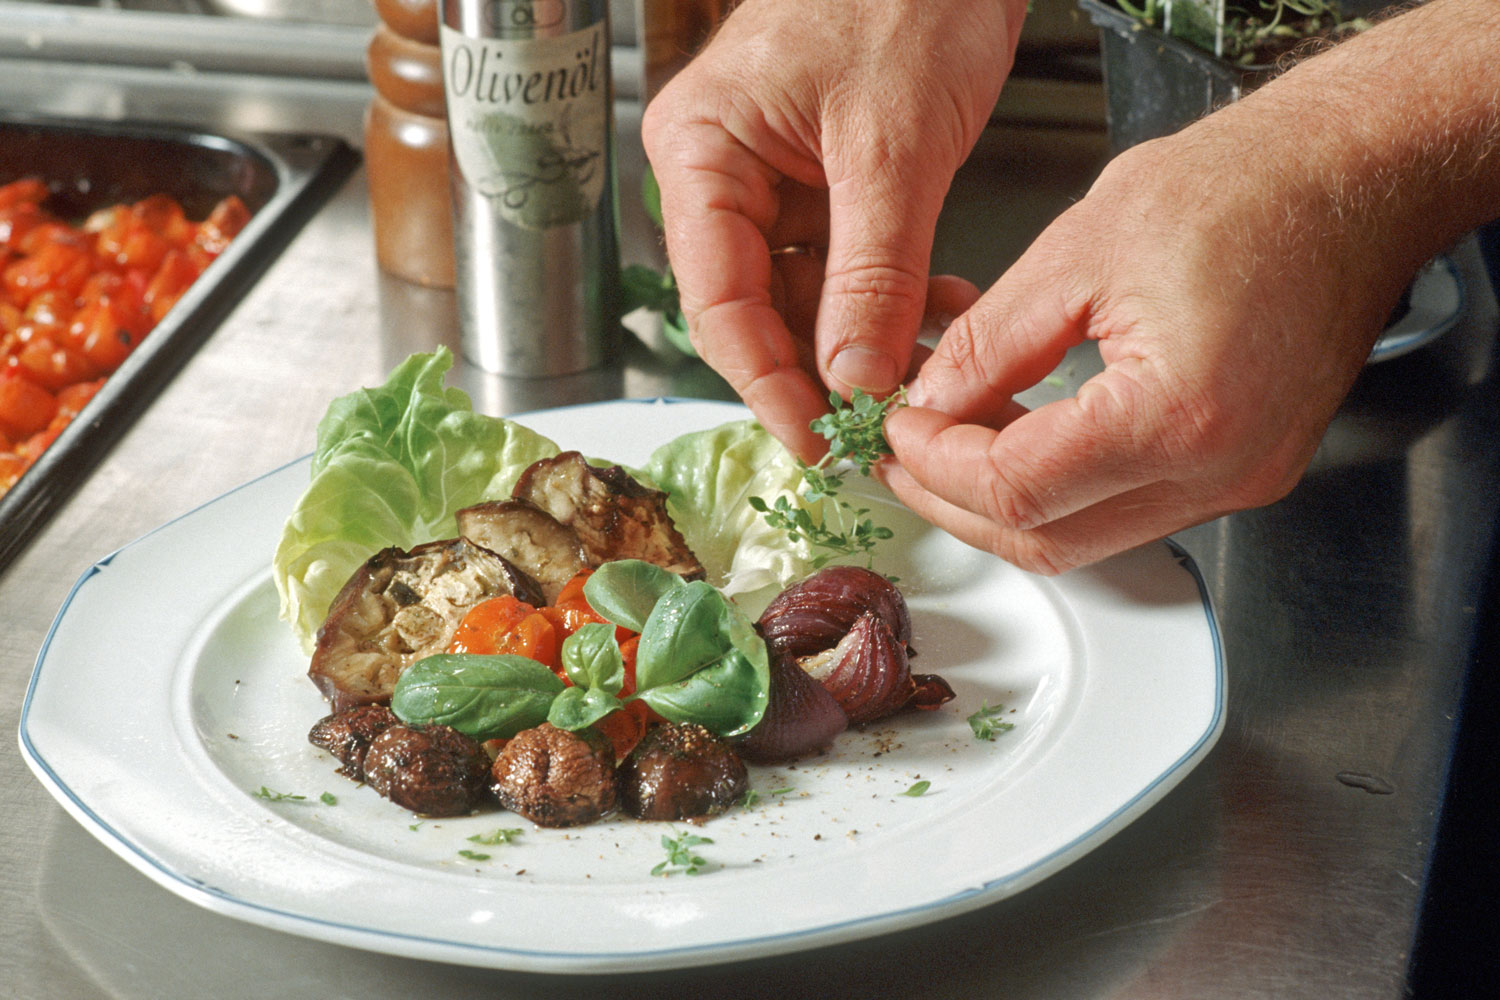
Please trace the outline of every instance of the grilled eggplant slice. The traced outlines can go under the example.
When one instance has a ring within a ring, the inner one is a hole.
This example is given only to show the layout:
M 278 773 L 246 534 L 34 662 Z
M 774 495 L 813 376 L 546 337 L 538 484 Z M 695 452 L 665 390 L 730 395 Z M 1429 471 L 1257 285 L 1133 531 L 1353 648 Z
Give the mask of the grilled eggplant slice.
M 579 452 L 573 451 L 533 463 L 519 478 L 512 496 L 535 505 L 578 533 L 591 567 L 619 559 L 640 559 L 662 567 L 689 580 L 702 578 L 705 570 L 674 525 L 666 509 L 666 493 L 643 486 L 618 465 L 604 468 L 590 466 Z
M 545 600 L 537 583 L 499 555 L 468 540 L 459 538 L 418 545 L 409 552 L 390 547 L 371 557 L 340 591 L 319 631 L 308 674 L 337 712 L 360 705 L 388 703 L 399 675 L 415 660 L 445 651 L 460 621 L 470 608 L 486 598 L 507 594 L 536 605 Z
M 460 534 L 471 541 L 502 556 L 538 582 L 548 604 L 552 604 L 564 586 L 589 564 L 578 533 L 560 522 L 549 513 L 524 500 L 509 499 L 482 503 L 457 511 L 457 521 Z

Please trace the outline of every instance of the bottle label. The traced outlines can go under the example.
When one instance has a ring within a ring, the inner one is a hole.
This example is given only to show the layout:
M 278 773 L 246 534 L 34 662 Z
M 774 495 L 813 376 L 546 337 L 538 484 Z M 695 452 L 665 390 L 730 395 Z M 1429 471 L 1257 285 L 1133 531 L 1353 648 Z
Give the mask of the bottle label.
M 590 215 L 599 203 L 606 181 L 610 93 L 603 21 L 570 33 L 538 38 L 475 38 L 441 25 L 441 41 L 450 132 L 458 168 L 468 185 L 489 198 L 499 214 L 511 224 L 535 231 L 576 223 Z

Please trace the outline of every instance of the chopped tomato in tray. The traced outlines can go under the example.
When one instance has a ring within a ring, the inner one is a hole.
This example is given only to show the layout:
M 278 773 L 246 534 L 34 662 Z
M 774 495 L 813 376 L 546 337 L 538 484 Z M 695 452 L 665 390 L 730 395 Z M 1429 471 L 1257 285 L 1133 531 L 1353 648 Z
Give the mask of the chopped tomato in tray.
M 53 215 L 43 205 L 50 191 L 42 180 L 29 178 L 0 185 L 0 495 L 6 493 L 106 380 L 120 366 L 214 258 L 220 254 L 251 217 L 241 199 L 232 195 L 220 201 L 205 220 L 193 222 L 173 198 L 161 194 L 96 210 L 78 226 Z

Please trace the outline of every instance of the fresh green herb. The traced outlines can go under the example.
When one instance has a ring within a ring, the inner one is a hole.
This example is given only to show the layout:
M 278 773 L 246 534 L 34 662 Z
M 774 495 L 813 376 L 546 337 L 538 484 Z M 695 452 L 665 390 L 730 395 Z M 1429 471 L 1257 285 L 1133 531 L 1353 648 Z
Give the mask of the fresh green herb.
M 739 803 L 740 807 L 747 810 L 753 808 L 760 800 L 760 793 L 752 787 L 746 791 Z
M 280 801 L 305 801 L 306 795 L 280 792 L 269 789 L 267 786 L 262 785 L 254 794 L 255 796 L 266 800 L 275 802 Z
M 981 708 L 969 716 L 967 720 L 976 738 L 981 740 L 992 741 L 999 735 L 1014 728 L 1014 723 L 1001 721 L 1000 716 L 1005 710 L 1003 704 L 991 707 L 986 702 Z
M 457 853 L 461 856 L 470 860 L 480 861 L 489 860 L 492 855 L 467 849 L 460 849 Z
M 753 496 L 746 501 L 775 529 L 785 532 L 791 543 L 805 542 L 821 552 L 812 560 L 815 569 L 838 557 L 864 556 L 867 568 L 872 568 L 875 545 L 894 536 L 890 529 L 873 523 L 868 508 L 857 508 L 839 498 L 847 473 L 834 470 L 835 464 L 849 463 L 867 477 L 878 460 L 892 452 L 882 430 L 887 413 L 905 403 L 904 388 L 883 401 L 856 389 L 847 404 L 835 393 L 829 394 L 833 411 L 813 421 L 810 426 L 829 441 L 828 453 L 815 465 L 803 467 L 799 498 L 809 506 L 825 500 L 837 505 L 851 525 L 843 532 L 830 527 L 826 517 L 815 518 L 811 510 L 782 494 L 770 505 L 763 497 Z
M 476 834 L 467 838 L 468 841 L 484 845 L 493 846 L 509 844 L 522 834 L 521 828 L 499 828 L 487 834 Z
M 834 500 L 855 517 L 855 522 L 848 532 L 838 532 L 830 529 L 824 519 L 815 520 L 808 509 L 795 505 L 784 495 L 777 498 L 774 505 L 767 505 L 762 497 L 750 497 L 747 502 L 764 516 L 767 523 L 774 528 L 785 531 L 789 540 L 794 543 L 802 541 L 822 550 L 813 560 L 813 569 L 821 568 L 833 559 L 843 556 L 866 556 L 867 568 L 873 561 L 873 550 L 878 542 L 893 537 L 890 529 L 877 525 L 866 516 L 870 511 L 866 508 L 856 508 Z M 803 495 L 807 501 L 833 497 L 831 493 L 807 491 Z
M 855 389 L 847 404 L 835 393 L 830 393 L 831 412 L 812 421 L 811 428 L 829 440 L 829 452 L 816 468 L 820 470 L 832 462 L 848 460 L 858 467 L 862 475 L 868 475 L 872 467 L 880 458 L 893 453 L 883 433 L 884 422 L 889 413 L 905 404 L 905 387 L 882 400 Z
M 414 832 L 419 830 L 425 823 L 425 821 L 417 821 L 408 826 L 409 830 Z
M 325 791 L 319 797 L 321 802 L 326 805 L 331 806 L 337 805 L 338 799 L 333 793 Z
M 927 780 L 921 780 L 916 782 L 903 792 L 902 794 L 909 797 L 920 797 L 926 793 L 931 787 L 931 782 Z
M 688 833 L 683 833 L 676 836 L 661 835 L 661 843 L 667 854 L 666 859 L 654 866 L 650 873 L 654 876 L 659 875 L 667 876 L 679 871 L 688 875 L 702 874 L 707 862 L 704 858 L 695 853 L 693 849 L 700 845 L 714 843 L 711 839 Z
M 391 702 L 392 711 L 406 723 L 445 724 L 477 739 L 507 738 L 543 722 L 556 695 L 564 689 L 564 682 L 545 666 L 528 658 L 507 654 L 484 656 L 469 654 L 440 654 L 415 661 L 398 679 Z

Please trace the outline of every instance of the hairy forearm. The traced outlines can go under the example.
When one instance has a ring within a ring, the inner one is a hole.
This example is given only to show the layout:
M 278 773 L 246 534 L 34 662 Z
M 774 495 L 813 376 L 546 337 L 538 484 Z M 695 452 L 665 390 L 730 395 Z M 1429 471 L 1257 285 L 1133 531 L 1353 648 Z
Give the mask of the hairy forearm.
M 1356 248 L 1384 257 L 1395 270 L 1411 270 L 1469 230 L 1500 215 L 1500 3 L 1495 0 L 1433 0 L 1302 63 L 1231 108 L 1215 124 L 1229 137 L 1256 136 L 1263 162 L 1277 157 L 1301 196 L 1320 201 L 1325 224 L 1338 231 L 1322 234 L 1343 253 Z

